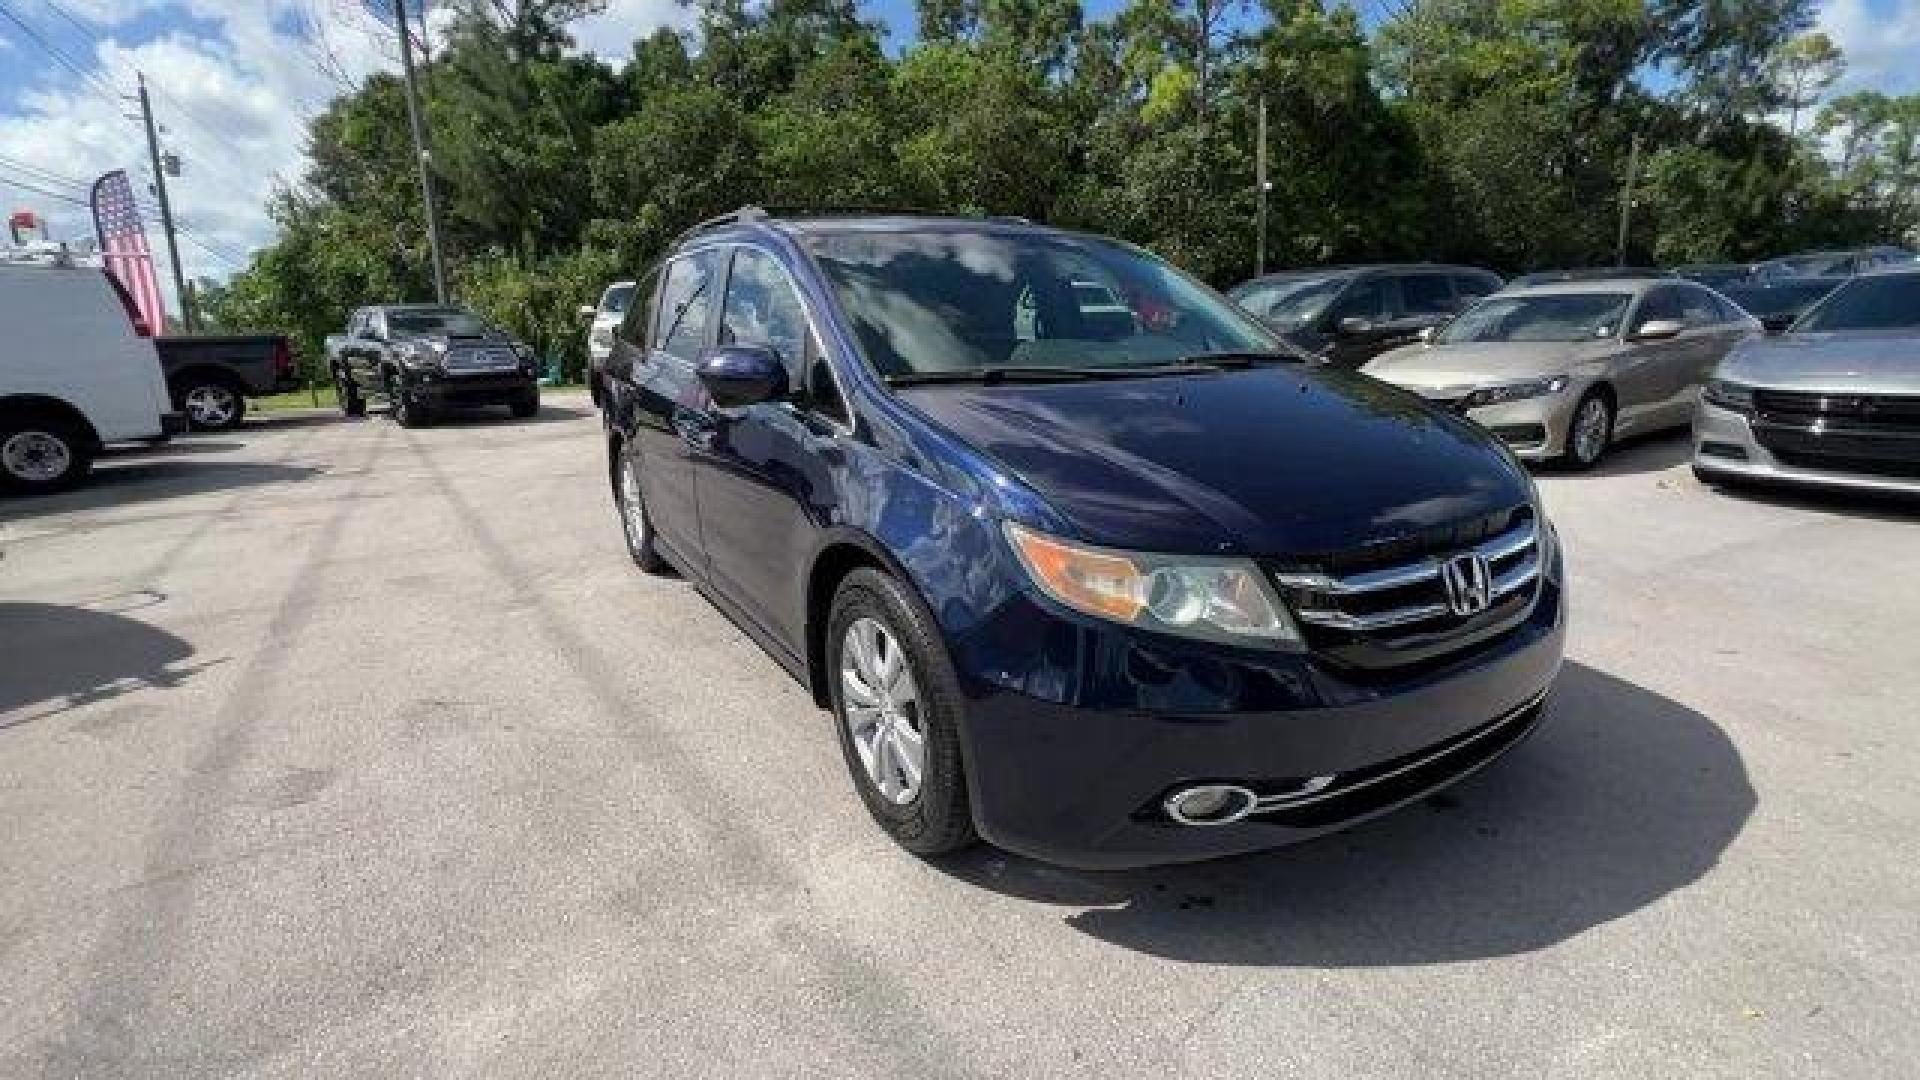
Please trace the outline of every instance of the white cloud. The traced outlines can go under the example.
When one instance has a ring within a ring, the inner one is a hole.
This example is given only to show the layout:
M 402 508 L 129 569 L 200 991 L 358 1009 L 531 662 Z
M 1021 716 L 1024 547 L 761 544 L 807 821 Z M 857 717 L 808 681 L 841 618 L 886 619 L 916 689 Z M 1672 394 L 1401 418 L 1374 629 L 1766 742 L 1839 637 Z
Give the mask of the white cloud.
M 236 269 L 233 260 L 271 242 L 274 230 L 264 208 L 276 182 L 293 182 L 305 171 L 305 124 L 334 96 L 358 84 L 371 72 L 399 67 L 393 32 L 354 0 L 63 0 L 62 6 L 90 25 L 98 37 L 90 57 L 101 82 L 130 94 L 138 71 L 146 73 L 166 148 L 180 156 L 182 173 L 168 182 L 175 215 L 189 235 L 180 249 L 187 276 L 223 279 Z M 114 168 L 126 168 L 140 189 L 150 176 L 143 133 L 125 114 L 137 109 L 47 61 L 30 89 L 0 107 L 0 155 L 45 172 L 85 181 Z M 581 48 L 617 64 L 630 55 L 630 42 L 660 24 L 687 25 L 691 14 L 673 0 L 613 0 L 604 11 L 571 27 Z M 47 215 L 54 237 L 72 238 L 91 234 L 89 211 L 0 181 L 0 212 L 29 207 Z M 150 10 L 189 14 L 164 36 L 127 46 L 127 24 Z M 150 230 L 166 291 L 172 296 L 158 227 Z M 435 43 L 451 9 L 442 4 L 430 9 Z M 77 45 L 66 50 L 78 60 L 88 52 Z M 194 239 L 226 256 L 208 253 Z
M 1831 95 L 1861 90 L 1875 90 L 1889 94 L 1920 93 L 1920 6 L 1908 0 L 1830 0 L 1820 10 L 1817 28 L 1827 33 L 1845 54 L 1847 70 Z

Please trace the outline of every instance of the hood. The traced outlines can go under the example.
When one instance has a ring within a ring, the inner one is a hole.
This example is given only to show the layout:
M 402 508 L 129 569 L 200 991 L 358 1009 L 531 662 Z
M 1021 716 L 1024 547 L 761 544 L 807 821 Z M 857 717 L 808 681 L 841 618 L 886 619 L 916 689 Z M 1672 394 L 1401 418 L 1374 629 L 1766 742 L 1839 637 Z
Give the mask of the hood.
M 1857 331 L 1841 333 L 1790 334 L 1772 338 L 1748 339 L 1729 353 L 1715 375 L 1737 382 L 1783 389 L 1861 393 L 1920 394 L 1920 333 L 1908 332 Z
M 1553 376 L 1602 357 L 1619 346 L 1609 339 L 1577 342 L 1486 342 L 1408 346 L 1379 356 L 1362 368 L 1367 375 L 1401 386 L 1426 390 L 1455 387 L 1461 388 Z
M 927 385 L 897 391 L 916 411 L 1018 476 L 1092 543 L 1144 551 L 1295 556 L 1352 550 L 1519 506 L 1530 497 L 1530 485 L 1518 465 L 1481 430 L 1391 387 L 1348 372 L 1287 367 L 1138 379 L 1041 384 Z

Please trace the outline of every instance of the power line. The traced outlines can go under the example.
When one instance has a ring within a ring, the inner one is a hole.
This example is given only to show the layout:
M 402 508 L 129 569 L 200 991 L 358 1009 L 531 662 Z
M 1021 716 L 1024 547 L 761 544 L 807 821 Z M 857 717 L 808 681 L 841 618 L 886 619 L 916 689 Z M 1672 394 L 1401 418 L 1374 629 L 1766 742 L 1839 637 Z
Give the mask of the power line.
M 4 2 L 0 2 L 0 16 L 4 18 L 35 43 L 49 56 L 80 79 L 90 88 L 112 103 L 116 113 L 132 122 L 121 110 L 123 106 L 120 94 L 96 73 L 87 70 L 56 46 Z
M 90 198 L 94 181 L 67 176 L 37 165 L 0 155 L 0 167 L 11 168 L 27 174 L 28 178 L 38 183 L 58 185 L 72 189 L 75 193 L 84 193 Z M 136 190 L 135 203 L 142 209 L 152 213 L 157 206 L 150 200 L 141 200 Z
M 39 186 L 16 177 L 0 176 L 0 182 L 83 208 L 91 208 L 90 201 Z

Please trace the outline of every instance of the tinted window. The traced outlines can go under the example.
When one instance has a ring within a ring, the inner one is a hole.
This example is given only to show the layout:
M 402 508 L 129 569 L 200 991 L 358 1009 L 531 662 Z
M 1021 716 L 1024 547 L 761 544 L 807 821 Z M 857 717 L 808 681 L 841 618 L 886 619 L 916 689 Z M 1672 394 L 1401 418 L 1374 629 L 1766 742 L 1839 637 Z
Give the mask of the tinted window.
M 658 275 L 658 270 L 648 272 L 631 292 L 631 297 L 638 298 L 638 302 L 629 302 L 619 330 L 620 337 L 632 347 L 645 349 L 648 345 L 651 320 L 655 307 L 655 294 Z
M 386 318 L 388 337 L 401 337 L 423 335 L 478 336 L 488 334 L 491 330 L 484 321 L 472 313 L 457 309 L 431 309 L 389 312 Z
M 1361 318 L 1374 323 L 1388 322 L 1397 317 L 1392 295 L 1392 279 L 1385 277 L 1374 277 L 1357 282 L 1335 301 L 1331 317 L 1335 323 L 1348 318 Z
M 684 360 L 693 361 L 704 346 L 718 271 L 724 262 L 724 250 L 709 249 L 679 258 L 668 264 L 653 332 L 653 348 Z
M 787 368 L 790 385 L 801 386 L 806 369 L 808 328 L 803 308 L 784 269 L 772 256 L 753 248 L 740 248 L 735 253 L 722 309 L 721 344 L 767 345 L 776 351 Z
M 1436 274 L 1409 275 L 1401 279 L 1401 286 L 1404 312 L 1408 315 L 1425 315 L 1448 314 L 1456 309 L 1452 289 L 1446 277 Z
M 1499 280 L 1490 275 L 1475 274 L 1453 275 L 1453 283 L 1459 304 L 1463 305 L 1468 302 L 1491 294 L 1501 289 Z
M 868 361 L 884 376 L 971 370 L 995 366 L 1074 367 L 1163 364 L 1194 353 L 1225 350 L 1278 351 L 1283 347 L 1243 312 L 1156 258 L 1131 247 L 1098 238 L 1036 232 L 944 229 L 913 232 L 813 232 L 805 238 L 832 286 Z
M 1920 329 L 1920 274 L 1901 273 L 1892 275 L 1854 278 L 1840 287 L 1806 315 L 1794 328 L 1796 332 L 1817 332 L 1859 330 Z
M 1235 297 L 1245 309 L 1277 325 L 1286 326 L 1300 326 L 1316 320 L 1347 279 L 1339 277 L 1327 278 L 1288 278 L 1269 281 L 1244 287 Z
M 1435 340 L 1442 344 L 1509 341 L 1570 342 L 1610 337 L 1617 333 L 1630 297 L 1624 293 L 1572 293 L 1519 296 L 1497 295 L 1475 305 L 1443 329 Z

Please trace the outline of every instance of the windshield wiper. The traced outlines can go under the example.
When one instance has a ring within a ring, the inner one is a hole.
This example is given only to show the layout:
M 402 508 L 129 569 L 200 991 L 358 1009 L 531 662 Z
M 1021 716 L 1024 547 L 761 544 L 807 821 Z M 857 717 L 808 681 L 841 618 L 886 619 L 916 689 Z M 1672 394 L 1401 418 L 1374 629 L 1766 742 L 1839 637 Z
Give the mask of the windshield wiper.
M 984 367 L 912 372 L 886 376 L 885 380 L 889 385 L 904 386 L 949 383 L 978 383 L 989 385 L 1007 382 L 1047 382 L 1076 380 L 1099 377 L 1099 371 L 1091 369 L 1043 366 L 988 366 Z
M 1300 360 L 1299 356 L 1272 351 L 1246 350 L 1222 350 L 1210 352 L 1201 352 L 1182 356 L 1175 363 L 1183 365 L 1221 369 L 1228 368 L 1243 369 L 1264 364 L 1294 363 Z

